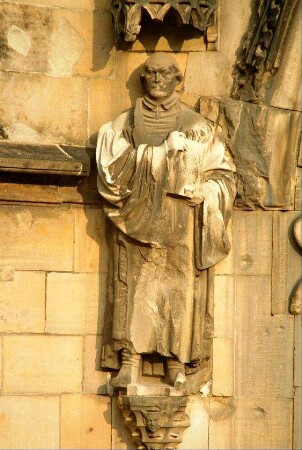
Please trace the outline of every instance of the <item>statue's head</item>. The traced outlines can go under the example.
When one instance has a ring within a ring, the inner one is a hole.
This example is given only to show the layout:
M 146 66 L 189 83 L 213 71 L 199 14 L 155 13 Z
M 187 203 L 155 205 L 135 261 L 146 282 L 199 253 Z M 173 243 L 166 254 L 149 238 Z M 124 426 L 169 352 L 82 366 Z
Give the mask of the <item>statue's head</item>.
M 141 80 L 148 94 L 156 100 L 161 100 L 169 97 L 174 91 L 177 85 L 182 81 L 183 77 L 177 62 L 170 54 L 158 52 L 152 55 L 146 61 L 141 72 Z

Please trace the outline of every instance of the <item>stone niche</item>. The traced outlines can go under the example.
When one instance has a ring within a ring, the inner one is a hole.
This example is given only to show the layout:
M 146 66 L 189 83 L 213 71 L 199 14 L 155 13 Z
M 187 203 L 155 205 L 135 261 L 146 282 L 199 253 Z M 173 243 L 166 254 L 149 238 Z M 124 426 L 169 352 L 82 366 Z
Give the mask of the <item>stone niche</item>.
M 112 6 L 111 10 L 113 15 L 116 33 L 121 39 L 127 43 L 134 43 L 133 49 L 140 50 L 140 45 L 134 42 L 138 39 L 148 50 L 152 50 L 152 46 L 155 40 L 159 40 L 162 36 L 166 36 L 175 45 L 175 41 L 182 39 L 191 41 L 190 46 L 192 52 L 192 41 L 199 41 L 197 45 L 199 50 L 216 50 L 217 34 L 217 0 L 206 0 L 202 1 L 192 0 L 188 1 L 180 0 L 112 0 Z M 178 32 L 175 34 L 175 25 L 179 27 Z

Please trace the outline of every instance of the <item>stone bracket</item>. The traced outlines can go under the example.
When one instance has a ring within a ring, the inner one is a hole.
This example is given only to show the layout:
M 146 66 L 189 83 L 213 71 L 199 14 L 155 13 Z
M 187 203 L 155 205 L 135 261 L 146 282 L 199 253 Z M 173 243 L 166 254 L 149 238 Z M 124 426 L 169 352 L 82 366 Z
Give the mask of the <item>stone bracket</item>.
M 132 396 L 120 394 L 118 398 L 118 405 L 122 411 L 126 426 L 131 430 L 133 440 L 138 446 L 140 450 L 146 449 L 150 450 L 175 449 L 182 441 L 183 432 L 190 426 L 190 421 L 189 416 L 184 412 L 187 404 L 187 397 L 183 396 Z
M 59 175 L 72 176 L 88 176 L 90 172 L 90 159 L 85 147 L 75 147 L 57 144 L 55 145 L 16 143 L 8 141 L 2 141 L 0 144 L 0 171 L 6 172 Z

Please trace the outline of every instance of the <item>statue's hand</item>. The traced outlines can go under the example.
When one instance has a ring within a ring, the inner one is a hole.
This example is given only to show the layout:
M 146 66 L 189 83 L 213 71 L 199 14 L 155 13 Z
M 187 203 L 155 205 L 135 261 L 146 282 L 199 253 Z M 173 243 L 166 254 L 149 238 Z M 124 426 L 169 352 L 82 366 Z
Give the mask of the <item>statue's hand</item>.
M 170 133 L 166 142 L 168 147 L 168 156 L 172 156 L 174 154 L 179 151 L 185 151 L 186 149 L 186 141 L 185 143 L 186 138 L 185 134 L 181 132 L 175 131 L 174 131 Z
M 186 201 L 187 205 L 190 206 L 194 207 L 202 203 L 203 203 L 204 199 L 204 197 L 193 197 L 195 198 L 191 198 Z
M 204 200 L 204 196 L 200 193 L 198 191 L 197 193 L 194 185 L 185 185 L 183 189 L 184 191 L 184 193 L 188 198 L 187 202 L 186 202 L 188 206 L 193 206 L 193 207 L 203 202 Z

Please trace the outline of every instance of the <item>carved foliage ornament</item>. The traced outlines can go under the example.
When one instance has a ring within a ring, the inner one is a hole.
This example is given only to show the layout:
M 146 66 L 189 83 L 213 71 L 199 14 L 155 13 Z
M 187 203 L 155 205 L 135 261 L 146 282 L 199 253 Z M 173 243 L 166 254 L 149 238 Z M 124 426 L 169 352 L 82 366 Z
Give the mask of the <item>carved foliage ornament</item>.
M 135 41 L 140 31 L 143 11 L 147 11 L 152 20 L 162 22 L 170 9 L 176 11 L 179 24 L 183 25 L 192 24 L 193 27 L 201 31 L 205 31 L 215 10 L 216 4 L 216 0 L 191 0 L 187 1 L 181 0 L 112 0 L 112 12 L 114 19 L 116 31 L 118 35 L 123 37 L 125 41 Z
M 253 22 L 253 26 L 249 33 L 243 46 L 242 53 L 236 64 L 235 82 L 233 92 L 233 98 L 240 99 L 247 101 L 257 101 L 258 94 L 262 84 L 265 80 L 277 72 L 281 61 L 287 36 L 299 4 L 299 0 L 258 0 L 259 5 L 258 10 L 258 18 Z

